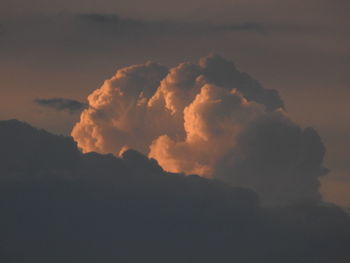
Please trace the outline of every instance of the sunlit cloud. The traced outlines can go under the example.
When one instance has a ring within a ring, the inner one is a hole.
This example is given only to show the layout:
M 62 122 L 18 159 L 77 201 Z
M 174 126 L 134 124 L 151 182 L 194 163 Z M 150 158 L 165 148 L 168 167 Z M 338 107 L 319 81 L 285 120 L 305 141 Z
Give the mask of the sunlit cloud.
M 119 69 L 113 77 L 105 81 L 101 88 L 95 90 L 88 97 L 89 107 L 82 112 L 80 120 L 74 127 L 71 134 L 84 152 L 95 151 L 102 153 L 113 153 L 117 156 L 126 149 L 135 149 L 157 160 L 164 169 L 171 172 L 194 174 L 209 178 L 219 178 L 234 185 L 254 188 L 266 203 L 289 203 L 299 201 L 318 202 L 321 198 L 318 190 L 319 186 L 318 177 L 324 175 L 327 171 L 322 164 L 325 149 L 317 132 L 312 129 L 303 129 L 291 120 L 284 108 L 283 102 L 276 91 L 264 88 L 246 73 L 239 71 L 232 62 L 216 55 L 211 55 L 200 59 L 198 63 L 182 63 L 175 67 L 169 69 L 156 63 L 150 62 Z M 270 189 L 272 184 L 278 184 L 279 188 Z

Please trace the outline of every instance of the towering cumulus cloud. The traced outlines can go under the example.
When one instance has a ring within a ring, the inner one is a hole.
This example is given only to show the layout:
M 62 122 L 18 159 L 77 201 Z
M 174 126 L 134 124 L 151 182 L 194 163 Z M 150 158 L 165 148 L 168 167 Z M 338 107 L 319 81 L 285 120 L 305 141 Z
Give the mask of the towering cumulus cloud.
M 200 59 L 198 63 L 183 63 L 173 68 L 168 69 L 158 64 L 149 62 L 143 65 L 135 65 L 118 70 L 116 74 L 88 97 L 89 107 L 82 112 L 80 120 L 73 129 L 72 135 L 84 152 L 94 151 L 119 155 L 129 148 L 135 149 L 157 160 L 164 170 L 172 172 L 198 175 L 209 178 L 218 178 L 237 186 L 242 186 L 255 189 L 266 204 L 286 204 L 298 202 L 320 202 L 318 177 L 326 173 L 326 169 L 321 165 L 325 149 L 317 132 L 310 128 L 302 129 L 288 117 L 277 91 L 264 88 L 247 74 L 237 70 L 233 63 L 217 55 L 212 55 Z

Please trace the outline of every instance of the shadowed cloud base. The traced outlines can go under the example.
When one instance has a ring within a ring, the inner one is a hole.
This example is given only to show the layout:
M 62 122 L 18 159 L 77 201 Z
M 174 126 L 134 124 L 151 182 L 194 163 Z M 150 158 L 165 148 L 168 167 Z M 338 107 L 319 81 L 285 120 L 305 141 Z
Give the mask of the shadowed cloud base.
M 262 262 L 270 263 L 308 262 L 345 262 L 349 259 L 350 221 L 346 214 L 336 206 L 324 204 L 303 204 L 274 208 L 260 207 L 257 194 L 251 190 L 232 187 L 216 180 L 210 180 L 193 175 L 187 176 L 165 172 L 155 161 L 133 150 L 125 151 L 120 158 L 94 153 L 81 154 L 71 138 L 53 135 L 15 120 L 0 121 L 0 145 L 1 199 L 2 214 L 0 221 L 0 258 L 2 262 L 160 262 Z

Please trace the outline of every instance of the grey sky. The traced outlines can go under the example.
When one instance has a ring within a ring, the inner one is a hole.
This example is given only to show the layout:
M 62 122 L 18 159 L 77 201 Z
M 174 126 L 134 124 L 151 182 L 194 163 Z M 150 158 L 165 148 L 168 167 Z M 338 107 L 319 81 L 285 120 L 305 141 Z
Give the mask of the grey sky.
M 67 134 L 78 117 L 64 112 L 48 112 L 32 103 L 33 99 L 60 97 L 85 101 L 87 94 L 98 87 L 120 67 L 152 60 L 171 66 L 182 61 L 195 60 L 211 52 L 218 53 L 232 60 L 242 69 L 259 81 L 264 87 L 278 90 L 292 118 L 302 125 L 316 127 L 327 147 L 326 162 L 331 174 L 326 180 L 328 186 L 324 190 L 330 200 L 350 206 L 350 196 L 343 193 L 350 190 L 350 167 L 348 160 L 350 145 L 348 135 L 350 131 L 349 111 L 350 57 L 349 11 L 350 7 L 348 1 L 302 0 L 229 1 L 197 1 L 191 0 L 167 1 L 153 0 L 147 1 L 123 0 L 85 1 L 3 0 L 0 5 L 0 88 L 3 94 L 0 98 L 0 119 L 19 118 L 54 132 Z M 88 23 L 79 18 L 79 14 L 116 14 L 124 21 L 124 26 L 115 30 L 112 23 Z M 255 30 L 241 30 L 243 25 L 261 25 L 267 28 L 268 34 L 262 34 Z M 225 28 L 225 30 L 208 30 L 212 29 Z M 133 24 L 129 21 L 140 21 Z M 230 26 L 232 30 L 226 30 Z

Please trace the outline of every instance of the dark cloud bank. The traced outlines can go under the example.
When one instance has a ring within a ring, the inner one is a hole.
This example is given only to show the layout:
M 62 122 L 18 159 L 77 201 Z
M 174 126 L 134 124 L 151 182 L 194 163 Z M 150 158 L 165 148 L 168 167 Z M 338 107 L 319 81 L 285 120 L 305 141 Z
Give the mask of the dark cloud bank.
M 75 100 L 63 98 L 59 98 L 39 99 L 39 98 L 34 100 L 34 103 L 40 106 L 53 109 L 58 111 L 62 111 L 66 110 L 70 112 L 71 113 L 79 112 L 88 106 L 85 103 Z
M 2 213 L 0 219 L 0 262 L 7 262 L 192 262 L 264 262 L 269 263 L 308 262 L 348 262 L 350 255 L 350 220 L 342 210 L 333 205 L 318 203 L 302 203 L 281 207 L 261 207 L 257 194 L 252 190 L 232 187 L 216 180 L 210 180 L 195 176 L 167 173 L 154 161 L 133 150 L 125 151 L 121 158 L 93 153 L 81 154 L 72 138 L 53 135 L 15 120 L 0 121 L 0 169 L 1 179 L 0 202 Z

